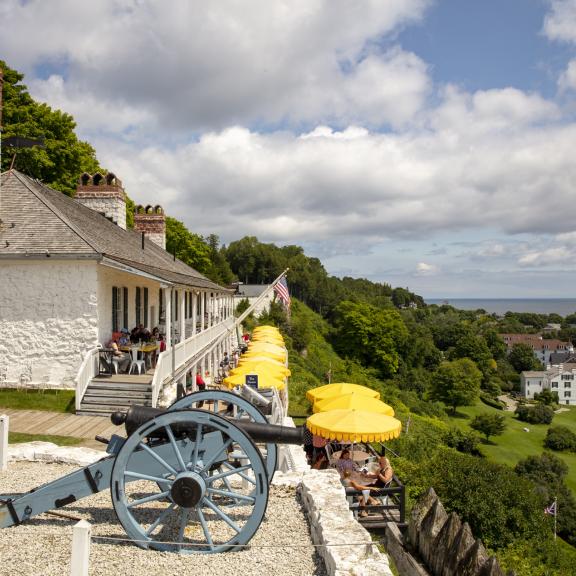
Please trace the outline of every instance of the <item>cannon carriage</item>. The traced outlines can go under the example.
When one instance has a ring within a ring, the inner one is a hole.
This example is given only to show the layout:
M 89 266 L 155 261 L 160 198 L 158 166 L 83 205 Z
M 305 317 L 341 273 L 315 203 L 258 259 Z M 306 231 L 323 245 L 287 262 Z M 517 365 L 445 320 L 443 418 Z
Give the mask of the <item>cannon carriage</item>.
M 257 531 L 264 517 L 268 499 L 269 483 L 275 470 L 278 444 L 303 444 L 303 429 L 269 425 L 264 415 L 248 401 L 230 392 L 206 391 L 189 395 L 176 402 L 166 411 L 133 405 L 125 414 L 117 413 L 112 416 L 114 424 L 124 424 L 127 437 L 113 436 L 107 443 L 108 456 L 92 464 L 23 494 L 0 496 L 0 528 L 18 525 L 44 512 L 56 509 L 106 489 L 110 489 L 112 503 L 119 521 L 130 539 L 142 548 L 183 553 L 213 553 L 222 552 L 246 545 Z

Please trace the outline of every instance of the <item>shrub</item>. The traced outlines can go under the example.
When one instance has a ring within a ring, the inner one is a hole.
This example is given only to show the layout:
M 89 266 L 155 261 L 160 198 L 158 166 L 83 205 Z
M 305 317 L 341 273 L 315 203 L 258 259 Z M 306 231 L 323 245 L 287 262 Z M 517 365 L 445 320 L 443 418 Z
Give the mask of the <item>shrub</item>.
M 544 442 L 545 447 L 558 451 L 576 451 L 576 434 L 568 428 L 564 426 L 558 426 L 556 427 L 551 427 L 548 429 L 546 438 Z
M 495 408 L 499 410 L 503 410 L 504 406 L 505 406 L 504 403 L 497 399 L 487 394 L 481 394 L 480 396 L 480 400 L 485 404 L 491 407 Z
M 475 430 L 485 435 L 487 443 L 490 437 L 491 436 L 501 435 L 506 428 L 505 417 L 498 414 L 488 413 L 483 413 L 475 417 L 471 423 L 471 427 Z
M 554 414 L 554 412 L 552 408 L 543 404 L 538 404 L 534 406 L 524 405 L 518 405 L 518 406 L 515 412 L 519 420 L 533 424 L 551 424 Z
M 475 455 L 479 455 L 481 454 L 478 448 L 479 442 L 480 440 L 478 435 L 472 431 L 465 431 L 455 427 L 451 427 L 444 436 L 444 442 L 450 447 L 454 448 L 460 452 Z

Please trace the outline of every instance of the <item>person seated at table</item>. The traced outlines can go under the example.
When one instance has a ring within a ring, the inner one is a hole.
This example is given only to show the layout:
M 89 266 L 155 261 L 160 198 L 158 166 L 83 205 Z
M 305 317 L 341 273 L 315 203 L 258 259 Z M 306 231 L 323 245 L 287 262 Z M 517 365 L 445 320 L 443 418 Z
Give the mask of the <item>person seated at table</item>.
M 358 468 L 355 462 L 352 460 L 350 450 L 346 449 L 341 451 L 340 457 L 336 463 L 336 467 L 342 478 L 346 470 L 352 472 L 357 470 Z
M 362 491 L 369 491 L 371 487 L 360 484 L 356 482 L 351 478 L 352 470 L 348 469 L 343 472 L 341 482 L 345 488 L 351 488 L 355 490 Z M 377 501 L 369 496 L 367 500 L 363 495 L 358 495 L 357 497 L 360 510 L 359 516 L 366 517 L 368 514 L 365 508 L 367 504 L 377 503 Z
M 373 484 L 373 488 L 380 488 L 388 486 L 392 479 L 394 474 L 393 469 L 388 458 L 384 456 L 380 456 L 378 460 L 378 464 L 379 468 L 375 473 L 370 473 L 366 474 L 367 477 L 372 478 L 376 478 L 376 482 Z
M 130 340 L 134 343 L 141 341 L 148 341 L 150 338 L 150 332 L 145 328 L 143 324 L 138 324 L 132 331 L 130 336 Z
M 159 340 L 160 332 L 159 333 L 159 329 L 156 325 L 156 327 L 154 327 L 150 335 L 150 340 L 155 342 Z
M 112 339 L 108 344 L 108 348 L 112 349 L 112 359 L 117 360 L 118 362 L 118 372 L 127 372 L 131 361 L 130 356 L 126 354 L 119 350 L 117 343 Z
M 122 328 L 120 337 L 118 341 L 118 345 L 121 346 L 128 346 L 130 343 L 129 331 L 125 328 Z
M 166 343 L 163 335 L 161 334 L 160 334 L 158 339 L 159 345 L 159 353 L 164 352 L 166 349 Z
M 195 378 L 196 387 L 197 387 L 199 391 L 201 391 L 205 390 L 206 386 L 206 384 L 203 378 L 202 377 L 201 370 L 198 370 L 196 374 L 196 380 Z

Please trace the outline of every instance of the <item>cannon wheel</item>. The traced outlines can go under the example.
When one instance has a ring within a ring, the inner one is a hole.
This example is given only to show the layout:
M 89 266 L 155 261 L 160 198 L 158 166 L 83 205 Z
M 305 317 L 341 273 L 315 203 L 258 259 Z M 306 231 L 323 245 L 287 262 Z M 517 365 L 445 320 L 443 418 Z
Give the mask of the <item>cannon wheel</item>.
M 249 436 L 226 419 L 203 410 L 168 411 L 145 423 L 129 436 L 118 453 L 111 473 L 111 492 L 113 505 L 119 520 L 128 535 L 138 546 L 163 551 L 176 551 L 182 553 L 215 553 L 237 548 L 248 543 L 257 530 L 265 514 L 268 498 L 268 486 L 265 466 L 259 451 Z
M 268 420 L 260 411 L 257 407 L 242 397 L 232 392 L 219 390 L 206 390 L 193 393 L 183 397 L 173 403 L 168 409 L 169 411 L 196 408 L 200 408 L 209 410 L 215 413 L 218 413 L 223 404 L 225 408 L 231 405 L 235 407 L 235 418 L 240 419 L 246 415 L 253 422 L 268 424 Z M 269 482 L 271 482 L 277 466 L 278 449 L 276 443 L 266 443 L 266 453 L 263 457 L 266 464 Z M 213 402 L 210 409 L 199 405 L 209 401 Z

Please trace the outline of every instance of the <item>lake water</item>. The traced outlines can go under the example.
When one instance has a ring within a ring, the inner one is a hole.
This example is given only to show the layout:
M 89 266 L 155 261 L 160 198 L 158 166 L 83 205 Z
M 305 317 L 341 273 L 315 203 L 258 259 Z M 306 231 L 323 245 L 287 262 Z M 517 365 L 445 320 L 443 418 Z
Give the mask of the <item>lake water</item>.
M 436 305 L 448 304 L 458 309 L 465 310 L 470 310 L 483 309 L 490 313 L 495 313 L 503 316 L 507 311 L 518 312 L 533 312 L 543 314 L 557 313 L 563 317 L 576 312 L 576 299 L 487 299 L 447 298 L 445 299 L 425 299 L 426 304 L 438 304 Z

